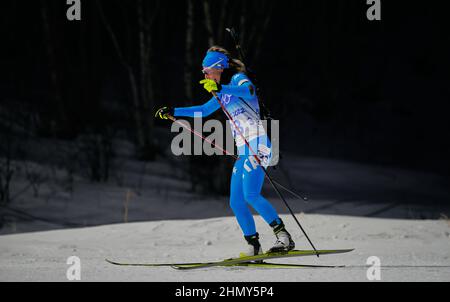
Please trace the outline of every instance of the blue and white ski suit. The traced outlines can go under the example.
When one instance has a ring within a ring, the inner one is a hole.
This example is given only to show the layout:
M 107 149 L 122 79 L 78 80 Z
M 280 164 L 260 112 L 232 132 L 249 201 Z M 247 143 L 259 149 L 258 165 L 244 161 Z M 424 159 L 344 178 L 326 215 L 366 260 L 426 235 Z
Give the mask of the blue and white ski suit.
M 254 86 L 244 73 L 236 73 L 228 85 L 222 85 L 221 91 L 217 94 L 225 108 L 233 119 L 236 125 L 229 121 L 240 158 L 235 162 L 232 173 L 230 193 L 230 205 L 243 232 L 244 236 L 250 236 L 256 234 L 255 222 L 248 205 L 252 206 L 263 218 L 269 224 L 280 217 L 269 201 L 260 194 L 264 180 L 264 172 L 253 155 L 255 151 L 264 167 L 268 167 L 272 155 L 270 142 L 260 119 L 258 99 L 254 90 Z M 191 117 L 200 112 L 202 117 L 210 115 L 221 107 L 217 99 L 213 96 L 207 103 L 198 106 L 174 108 L 174 117 L 186 116 Z M 242 139 L 243 135 L 251 147 L 251 151 Z

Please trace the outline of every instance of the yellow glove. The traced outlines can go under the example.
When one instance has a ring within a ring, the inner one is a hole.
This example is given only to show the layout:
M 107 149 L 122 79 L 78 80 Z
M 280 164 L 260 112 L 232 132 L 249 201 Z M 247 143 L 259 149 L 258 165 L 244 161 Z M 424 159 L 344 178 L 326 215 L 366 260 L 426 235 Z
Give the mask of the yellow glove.
M 212 91 L 219 92 L 222 88 L 220 84 L 215 82 L 214 80 L 210 79 L 204 79 L 199 82 L 199 83 L 203 85 L 204 89 L 206 89 L 210 94 Z
M 155 114 L 155 117 L 158 117 L 162 119 L 169 119 L 169 116 L 173 116 L 174 112 L 174 110 L 173 108 L 165 107 L 161 107 L 163 108 L 158 109 Z

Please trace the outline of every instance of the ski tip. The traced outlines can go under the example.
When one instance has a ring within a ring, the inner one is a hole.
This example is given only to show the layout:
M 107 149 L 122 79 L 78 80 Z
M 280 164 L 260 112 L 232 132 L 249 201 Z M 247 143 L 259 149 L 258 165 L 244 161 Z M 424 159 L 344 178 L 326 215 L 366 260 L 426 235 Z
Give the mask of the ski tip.
M 351 252 L 355 250 L 354 248 L 350 248 L 348 249 L 341 249 L 333 251 L 336 253 L 344 253 Z
M 318 250 L 319 252 L 323 251 L 327 252 L 327 251 L 331 252 L 335 252 L 340 253 L 350 252 L 356 249 L 352 248 L 349 248 L 347 249 L 340 249 L 330 250 L 332 249 L 328 250 Z
M 111 264 L 121 266 L 126 265 L 126 264 L 118 262 L 113 261 L 106 258 L 105 257 L 105 261 Z

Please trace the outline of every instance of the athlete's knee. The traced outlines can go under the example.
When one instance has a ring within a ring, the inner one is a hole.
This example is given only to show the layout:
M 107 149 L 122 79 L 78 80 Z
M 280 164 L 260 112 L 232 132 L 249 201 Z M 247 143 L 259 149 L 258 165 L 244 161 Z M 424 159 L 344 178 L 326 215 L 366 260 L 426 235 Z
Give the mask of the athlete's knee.
M 261 194 L 259 192 L 253 191 L 248 191 L 244 192 L 244 198 L 248 203 L 252 204 L 258 202 L 260 200 Z
M 230 206 L 234 213 L 235 212 L 240 211 L 245 207 L 246 207 L 245 202 L 242 197 L 231 197 L 229 202 Z

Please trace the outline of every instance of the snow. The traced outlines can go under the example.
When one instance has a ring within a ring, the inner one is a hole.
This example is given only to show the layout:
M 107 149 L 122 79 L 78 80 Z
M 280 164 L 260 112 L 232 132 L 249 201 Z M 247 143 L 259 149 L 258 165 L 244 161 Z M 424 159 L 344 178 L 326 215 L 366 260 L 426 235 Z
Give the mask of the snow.
M 281 259 L 277 262 L 330 265 L 345 265 L 350 267 L 344 268 L 308 269 L 211 268 L 189 271 L 178 271 L 168 267 L 121 267 L 108 264 L 104 259 L 123 261 L 156 263 L 210 261 L 235 256 L 244 248 L 244 242 L 233 217 L 187 220 L 173 220 L 116 224 L 102 226 L 0 236 L 0 281 L 66 281 L 67 257 L 76 256 L 81 259 L 81 281 L 152 281 L 156 282 L 219 281 L 368 281 L 366 262 L 370 256 L 377 256 L 381 262 L 381 281 L 450 281 L 450 226 L 446 220 L 412 220 L 365 218 L 330 215 L 303 214 L 298 216 L 318 249 L 356 248 L 352 253 L 333 255 L 324 255 L 319 258 L 311 257 Z M 275 239 L 259 215 L 256 219 L 263 247 L 268 248 Z M 288 216 L 282 216 L 292 233 L 299 249 L 309 249 L 308 243 Z M 388 266 L 409 266 L 405 267 L 392 267 Z
M 227 197 L 202 196 L 189 191 L 190 183 L 175 175 L 167 174 L 169 164 L 163 161 L 147 164 L 135 161 L 126 161 L 123 166 L 120 185 L 113 180 L 103 184 L 91 184 L 79 177 L 75 180 L 73 193 L 43 184 L 36 197 L 31 190 L 24 192 L 9 205 L 0 209 L 4 227 L 0 229 L 0 281 L 66 281 L 67 259 L 72 255 L 81 259 L 81 281 L 90 281 L 293 281 L 367 281 L 367 259 L 372 256 L 379 257 L 381 264 L 381 281 L 450 281 L 450 246 L 449 197 L 447 180 L 441 176 L 401 169 L 319 158 L 290 158 L 284 153 L 288 166 L 282 164 L 273 174 L 283 184 L 294 182 L 296 189 L 305 191 L 310 199 L 308 203 L 294 199 L 284 192 L 297 217 L 318 249 L 337 249 L 356 248 L 352 253 L 281 259 L 271 262 L 329 265 L 345 265 L 345 268 L 262 269 L 243 267 L 224 268 L 219 267 L 188 271 L 178 271 L 168 267 L 120 267 L 109 264 L 105 260 L 153 263 L 215 261 L 237 256 L 245 247 L 245 241 L 228 205 Z M 265 183 L 264 192 L 281 214 L 299 249 L 311 248 L 281 201 L 276 198 L 269 185 Z M 264 249 L 268 249 L 275 240 L 271 230 L 257 214 L 255 219 Z M 27 185 L 25 178 L 15 177 L 13 191 L 17 192 Z M 129 198 L 126 212 L 127 193 Z

